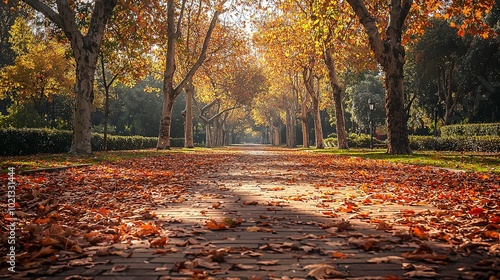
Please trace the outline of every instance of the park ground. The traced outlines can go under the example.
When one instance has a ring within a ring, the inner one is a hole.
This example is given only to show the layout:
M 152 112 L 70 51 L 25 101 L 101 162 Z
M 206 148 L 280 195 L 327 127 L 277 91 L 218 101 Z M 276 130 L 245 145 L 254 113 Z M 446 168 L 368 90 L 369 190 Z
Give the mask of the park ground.
M 2 187 L 1 243 L 8 244 L 10 220 L 18 219 L 15 229 L 15 274 L 9 270 L 7 245 L 3 247 L 0 277 L 17 279 L 249 279 L 500 279 L 500 176 L 493 165 L 486 172 L 468 172 L 447 168 L 391 162 L 385 159 L 258 146 L 241 146 L 215 150 L 201 149 L 154 152 L 118 159 L 89 162 L 77 167 L 28 172 L 16 164 L 16 210 L 14 216 L 8 214 L 7 191 Z M 7 169 L 16 159 L 9 159 L 1 164 Z M 2 174 L 2 183 L 9 180 L 9 174 Z M 44 159 L 50 168 L 51 159 Z

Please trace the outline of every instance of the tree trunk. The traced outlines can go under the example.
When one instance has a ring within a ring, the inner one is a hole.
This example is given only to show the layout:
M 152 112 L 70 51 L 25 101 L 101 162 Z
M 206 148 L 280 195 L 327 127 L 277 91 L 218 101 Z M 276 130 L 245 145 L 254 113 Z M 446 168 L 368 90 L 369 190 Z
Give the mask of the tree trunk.
M 332 54 L 331 49 L 327 48 L 325 51 L 325 63 L 328 69 L 329 78 L 332 89 L 335 109 L 336 125 L 338 144 L 338 149 L 348 149 L 347 135 L 345 127 L 344 111 L 343 109 L 342 100 L 343 96 L 342 89 L 339 82 L 335 65 Z
M 438 67 L 438 89 L 439 103 L 443 103 L 445 108 L 444 117 L 444 121 L 445 125 L 449 125 L 452 121 L 452 117 L 455 111 L 456 105 L 458 101 L 458 93 L 456 93 L 454 97 L 452 85 L 453 79 L 453 74 L 455 66 L 455 62 L 453 61 L 448 65 Z
M 220 133 L 219 118 L 218 116 L 214 118 L 212 122 L 212 143 L 215 147 L 220 146 L 220 136 L 219 138 Z
M 204 145 L 208 148 L 212 147 L 212 135 L 211 126 L 209 122 L 205 122 L 205 127 L 206 141 L 206 145 Z
M 281 142 L 280 135 L 280 125 L 278 121 L 274 121 L 272 125 L 272 145 L 276 146 L 280 146 Z
M 314 122 L 316 146 L 317 149 L 324 149 L 324 143 L 323 139 L 320 113 L 319 102 L 319 86 L 317 92 L 314 88 L 313 71 L 312 67 L 304 67 L 303 74 L 303 78 L 304 82 L 307 92 L 311 98 L 312 102 L 312 106 Z M 319 79 L 318 82 L 319 85 Z
M 286 122 L 287 146 L 294 149 L 297 145 L 296 133 L 297 121 L 296 121 L 298 102 L 298 89 L 296 86 L 296 77 L 293 77 L 292 88 L 292 98 L 285 103 L 288 104 L 286 114 Z
M 162 117 L 160 121 L 160 132 L 158 141 L 157 145 L 157 149 L 161 150 L 162 149 L 170 149 L 170 135 L 172 115 L 174 102 L 175 102 L 175 98 L 170 94 L 164 94 L 163 106 L 162 113 Z
M 305 148 L 309 148 L 309 134 L 308 132 L 309 128 L 308 124 L 309 120 L 309 112 L 308 105 L 310 101 L 309 96 L 306 92 L 305 94 L 306 98 L 303 101 L 301 105 L 301 118 L 300 116 L 301 121 L 302 133 L 303 147 Z
M 378 62 L 385 72 L 386 100 L 386 112 L 388 128 L 388 148 L 387 153 L 392 154 L 412 154 L 409 145 L 407 126 L 407 117 L 405 107 L 403 66 L 405 61 L 405 52 L 402 42 L 402 29 L 411 7 L 413 0 L 391 0 L 389 19 L 383 40 L 375 20 L 365 6 L 364 1 L 360 0 L 346 0 L 353 9 L 361 23 L 364 27 L 369 39 L 370 46 Z
M 71 154 L 89 154 L 92 152 L 91 145 L 91 129 L 92 123 L 91 118 L 92 108 L 92 104 L 94 96 L 93 89 L 94 75 L 96 68 L 97 58 L 97 54 L 87 54 L 78 55 L 76 59 L 77 69 L 76 73 L 77 77 L 77 82 L 75 88 L 76 97 L 75 102 L 75 108 L 73 122 L 73 139 L 70 151 Z
M 24 0 L 24 2 L 43 14 L 63 30 L 70 43 L 76 63 L 75 107 L 73 123 L 73 138 L 71 147 L 69 152 L 73 154 L 89 154 L 92 152 L 91 145 L 91 123 L 92 104 L 94 95 L 93 90 L 94 76 L 97 65 L 97 60 L 101 41 L 104 34 L 105 27 L 117 2 L 116 0 L 95 0 L 94 6 L 88 31 L 85 36 L 81 33 L 76 22 L 75 13 L 68 1 L 57 1 L 57 13 L 48 6 L 42 2 L 37 0 Z
M 319 99 L 317 98 L 313 98 L 313 116 L 314 120 L 315 134 L 316 148 L 319 149 L 324 149 L 324 141 L 323 136 L 321 119 L 320 112 Z
M 186 85 L 185 89 L 186 95 L 185 119 L 185 147 L 188 148 L 194 148 L 193 121 L 193 109 L 194 89 L 195 91 L 194 86 L 190 80 Z
M 287 147 L 291 148 L 295 148 L 297 144 L 296 137 L 296 123 L 295 118 L 296 120 L 295 113 L 295 109 L 291 105 L 288 109 L 287 107 L 286 116 L 286 131 L 287 143 Z
M 411 154 L 409 143 L 407 128 L 407 123 L 408 119 L 404 105 L 405 99 L 404 100 L 403 71 L 404 60 L 396 61 L 396 57 L 393 58 L 395 62 L 390 64 L 386 73 L 386 87 L 387 91 L 386 98 L 386 112 L 388 128 L 388 148 L 387 152 L 390 154 Z M 390 52 L 397 54 L 397 49 Z

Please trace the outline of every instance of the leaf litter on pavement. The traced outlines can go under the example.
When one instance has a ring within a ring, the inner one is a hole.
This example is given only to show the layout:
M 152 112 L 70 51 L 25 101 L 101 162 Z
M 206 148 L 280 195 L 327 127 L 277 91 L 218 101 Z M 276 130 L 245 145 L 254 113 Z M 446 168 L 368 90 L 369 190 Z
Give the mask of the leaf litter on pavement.
M 434 168 L 392 164 L 381 161 L 308 153 L 291 150 L 250 153 L 234 149 L 175 154 L 100 164 L 53 173 L 43 173 L 16 176 L 16 216 L 12 217 L 4 212 L 1 218 L 1 242 L 7 243 L 8 226 L 14 217 L 18 219 L 16 235 L 18 276 L 53 275 L 79 265 L 89 268 L 107 263 L 97 259 L 112 256 L 133 259 L 136 250 L 151 250 L 152 254 L 163 256 L 180 253 L 184 256 L 174 264 L 155 267 L 153 271 L 202 279 L 211 277 L 216 279 L 237 273 L 248 276 L 254 271 L 273 279 L 286 279 L 289 275 L 273 267 L 286 266 L 276 255 L 292 255 L 298 278 L 322 279 L 350 277 L 355 272 L 337 262 L 371 254 L 365 263 L 400 265 L 401 272 L 393 279 L 421 277 L 439 278 L 440 268 L 458 260 L 475 256 L 476 262 L 455 272 L 465 279 L 478 279 L 499 276 L 500 176 L 491 174 L 455 172 Z M 238 244 L 238 235 L 256 236 L 260 243 L 250 248 L 243 242 Z M 215 234 L 225 234 L 230 246 L 220 247 L 209 238 Z M 113 264 L 108 273 L 126 273 L 133 268 L 124 264 Z M 314 227 L 317 232 L 299 234 L 304 227 Z M 232 262 L 233 256 L 242 259 L 252 259 L 249 263 Z M 297 216 L 277 215 L 288 209 Z M 1 275 L 9 275 L 4 260 Z M 8 209 L 4 198 L 2 211 Z

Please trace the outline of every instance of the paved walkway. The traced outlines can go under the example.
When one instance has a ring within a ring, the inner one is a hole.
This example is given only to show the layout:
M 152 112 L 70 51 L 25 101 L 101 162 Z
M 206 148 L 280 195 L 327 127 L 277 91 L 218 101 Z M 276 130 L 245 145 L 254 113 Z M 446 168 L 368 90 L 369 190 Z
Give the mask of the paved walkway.
M 358 159 L 348 159 L 361 162 L 360 170 L 342 170 L 343 178 L 335 173 L 343 168 L 311 154 L 299 158 L 285 151 L 249 150 L 240 147 L 241 151 L 231 151 L 217 167 L 201 168 L 196 176 L 195 183 L 188 188 L 188 194 L 164 201 L 154 210 L 157 224 L 162 225 L 163 240 L 159 237 L 148 237 L 126 244 L 85 248 L 88 257 L 69 260 L 69 264 L 52 265 L 54 274 L 43 276 L 50 279 L 197 279 L 404 279 L 424 277 L 431 279 L 481 279 L 500 271 L 480 268 L 485 259 L 498 263 L 498 256 L 492 256 L 480 248 L 460 251 L 453 243 L 426 236 L 417 229 L 416 224 L 432 223 L 432 219 L 439 219 L 439 209 L 427 204 L 399 204 L 382 197 L 373 195 L 366 191 L 367 182 L 357 181 L 365 161 Z M 395 172 L 401 167 L 388 165 L 379 168 L 394 168 Z

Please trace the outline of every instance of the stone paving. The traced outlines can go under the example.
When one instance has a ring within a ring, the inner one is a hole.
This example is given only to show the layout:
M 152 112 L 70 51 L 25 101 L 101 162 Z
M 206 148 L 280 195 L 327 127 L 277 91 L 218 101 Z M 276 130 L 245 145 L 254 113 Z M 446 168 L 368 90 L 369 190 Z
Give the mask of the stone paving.
M 408 233 L 408 227 L 396 226 L 384 228 L 384 223 L 373 223 L 377 216 L 396 219 L 406 211 L 422 212 L 437 210 L 428 205 L 403 206 L 396 204 L 384 204 L 362 205 L 354 211 L 338 211 L 339 207 L 346 207 L 346 196 L 354 201 L 363 199 L 358 187 L 339 184 L 331 191 L 315 182 L 327 183 L 321 174 L 311 166 L 283 160 L 281 152 L 243 150 L 240 156 L 230 157 L 211 173 L 199 174 L 197 185 L 190 187 L 190 193 L 182 203 L 170 203 L 166 201 L 163 208 L 154 209 L 160 219 L 168 222 L 170 234 L 168 244 L 162 248 L 151 248 L 149 242 L 114 246 L 123 255 L 90 256 L 86 259 L 74 259 L 74 265 L 50 276 L 42 277 L 49 279 L 276 279 L 323 279 L 339 278 L 344 279 L 407 279 L 422 277 L 429 279 L 467 279 L 480 278 L 477 273 L 469 276 L 474 265 L 484 258 L 483 254 L 472 252 L 465 254 L 455 253 L 450 243 L 421 240 Z M 410 259 L 402 256 L 409 252 L 440 254 L 447 255 L 449 259 Z M 213 230 L 207 226 L 207 221 L 225 221 L 234 221 L 234 227 L 222 230 Z M 320 203 L 330 203 L 330 207 L 316 207 Z M 360 213 L 369 213 L 371 219 L 364 219 Z

